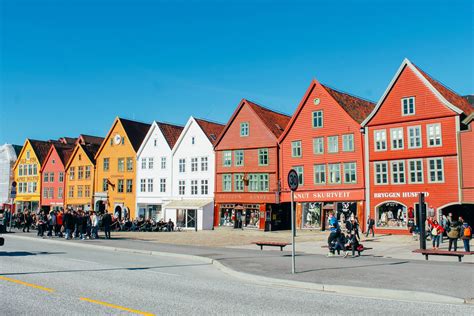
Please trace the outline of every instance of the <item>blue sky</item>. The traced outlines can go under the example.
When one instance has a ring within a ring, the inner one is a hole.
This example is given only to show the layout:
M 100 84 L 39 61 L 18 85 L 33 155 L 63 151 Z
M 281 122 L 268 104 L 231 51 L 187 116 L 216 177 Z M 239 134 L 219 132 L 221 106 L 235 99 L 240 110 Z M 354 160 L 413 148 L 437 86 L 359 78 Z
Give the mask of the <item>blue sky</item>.
M 0 0 L 0 35 L 0 143 L 23 143 L 25 138 L 50 139 L 81 134 L 105 135 L 116 116 L 150 122 L 155 119 L 184 125 L 190 115 L 225 123 L 241 99 L 245 98 L 292 115 L 313 77 L 337 89 L 377 101 L 405 57 L 462 95 L 474 93 L 473 8 L 471 1 L 208 1 L 82 0 L 54 1 L 28 0 Z

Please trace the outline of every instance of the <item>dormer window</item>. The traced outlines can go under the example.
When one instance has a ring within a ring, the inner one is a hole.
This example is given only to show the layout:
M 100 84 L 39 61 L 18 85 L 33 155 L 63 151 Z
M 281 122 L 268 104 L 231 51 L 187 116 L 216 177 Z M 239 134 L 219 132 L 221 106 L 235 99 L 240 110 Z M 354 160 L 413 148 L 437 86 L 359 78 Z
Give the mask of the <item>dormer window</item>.
M 249 124 L 248 122 L 244 122 L 240 124 L 240 135 L 241 137 L 245 137 L 249 135 Z
M 28 149 L 26 152 L 26 159 L 29 160 L 30 158 L 30 152 Z
M 194 135 L 191 139 L 191 142 L 193 146 L 195 143 L 195 138 Z
M 154 139 L 154 147 L 157 147 L 157 139 Z
M 402 113 L 404 116 L 409 115 L 414 115 L 415 113 L 415 97 L 410 97 L 406 98 L 402 98 L 401 100 L 402 106 Z

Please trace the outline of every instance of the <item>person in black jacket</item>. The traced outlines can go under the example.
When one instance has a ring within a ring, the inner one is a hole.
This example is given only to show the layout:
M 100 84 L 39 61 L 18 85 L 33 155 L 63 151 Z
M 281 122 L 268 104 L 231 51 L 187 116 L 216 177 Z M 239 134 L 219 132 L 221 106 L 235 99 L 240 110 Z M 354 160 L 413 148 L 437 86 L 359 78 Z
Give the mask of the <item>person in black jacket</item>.
M 75 220 L 72 214 L 71 214 L 70 210 L 66 210 L 64 216 L 63 221 L 66 233 L 66 239 L 71 239 L 75 226 Z
M 111 231 L 112 218 L 110 213 L 106 212 L 103 216 L 102 218 L 102 222 L 104 227 L 105 238 L 108 239 L 112 238 L 111 237 L 110 233 Z

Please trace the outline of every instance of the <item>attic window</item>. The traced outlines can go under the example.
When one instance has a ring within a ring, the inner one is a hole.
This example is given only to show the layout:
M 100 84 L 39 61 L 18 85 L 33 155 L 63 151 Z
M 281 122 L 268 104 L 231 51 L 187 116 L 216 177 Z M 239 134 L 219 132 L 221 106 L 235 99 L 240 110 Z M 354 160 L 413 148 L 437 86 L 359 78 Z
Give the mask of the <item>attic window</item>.
M 240 135 L 241 137 L 245 137 L 249 135 L 249 123 L 247 122 L 244 122 L 240 123 Z
M 30 158 L 30 152 L 28 149 L 26 152 L 26 159 L 29 160 Z
M 154 145 L 156 148 L 157 144 L 157 139 L 154 139 Z
M 191 142 L 193 146 L 195 143 L 195 138 L 194 135 L 191 139 Z
M 214 141 L 216 140 L 216 135 L 214 134 L 210 134 L 210 138 Z
M 279 124 L 275 123 L 275 125 L 277 128 L 278 129 L 282 131 L 283 131 L 283 129 Z
M 52 164 L 55 164 L 55 159 L 52 159 Z
M 80 154 L 78 157 L 79 162 L 80 161 L 81 161 L 82 158 Z

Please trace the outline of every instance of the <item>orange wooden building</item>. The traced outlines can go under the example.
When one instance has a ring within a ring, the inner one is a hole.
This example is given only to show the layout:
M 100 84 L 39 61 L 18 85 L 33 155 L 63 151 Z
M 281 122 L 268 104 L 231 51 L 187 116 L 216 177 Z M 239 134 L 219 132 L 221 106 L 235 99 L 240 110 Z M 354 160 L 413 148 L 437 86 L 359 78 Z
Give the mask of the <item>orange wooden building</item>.
M 300 103 L 286 129 L 279 139 L 281 151 L 280 166 L 282 181 L 282 189 L 281 200 L 287 204 L 291 201 L 286 176 L 291 168 L 298 172 L 299 180 L 299 186 L 294 196 L 296 204 L 296 227 L 304 229 L 325 229 L 328 216 L 331 212 L 342 222 L 351 217 L 357 217 L 362 224 L 364 222 L 365 192 L 364 169 L 364 148 L 363 135 L 360 131 L 361 123 L 373 109 L 376 104 L 336 90 L 313 80 Z
M 269 230 L 290 228 L 290 212 L 281 208 L 279 202 L 279 147 L 277 141 L 290 119 L 287 115 L 281 114 L 244 99 L 239 104 L 217 141 L 215 146 L 216 158 L 215 207 L 214 226 L 222 226 L 264 229 Z
M 374 218 L 379 232 L 406 233 L 408 220 L 413 217 L 418 207 L 419 192 L 425 192 L 428 216 L 439 216 L 451 212 L 455 217 L 462 216 L 472 224 L 474 219 L 472 190 L 473 184 L 472 160 L 473 154 L 473 139 L 470 121 L 465 119 L 472 118 L 473 108 L 466 98 L 460 96 L 437 81 L 409 61 L 405 59 L 373 111 L 363 123 L 365 130 L 365 143 L 367 147 L 366 163 L 369 167 L 366 172 L 369 184 L 366 194 L 367 216 Z

